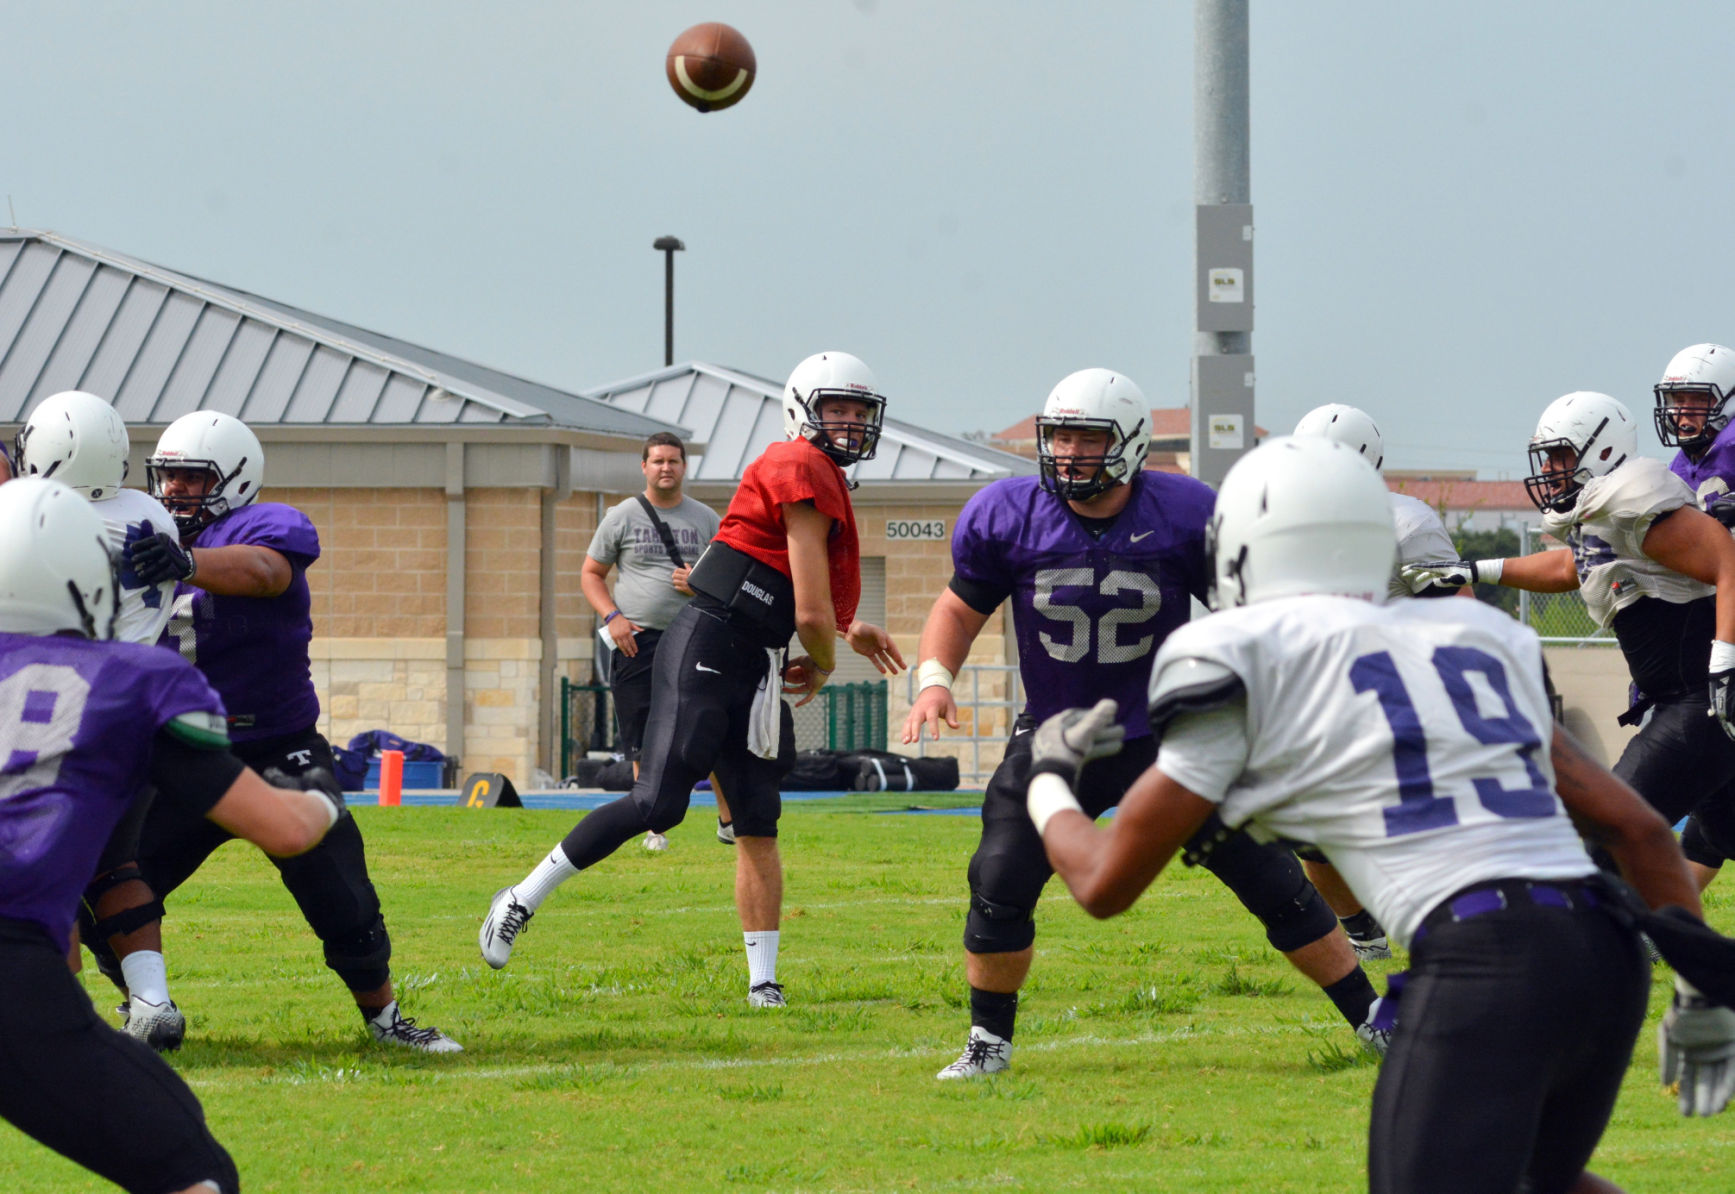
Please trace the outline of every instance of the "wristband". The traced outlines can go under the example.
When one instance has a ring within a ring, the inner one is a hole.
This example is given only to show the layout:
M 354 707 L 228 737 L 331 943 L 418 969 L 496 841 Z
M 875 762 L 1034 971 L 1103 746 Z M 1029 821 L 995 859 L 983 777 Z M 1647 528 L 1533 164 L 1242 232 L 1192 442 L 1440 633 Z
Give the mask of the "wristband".
M 606 626 L 615 618 L 622 616 L 622 611 L 618 608 L 603 617 L 601 625 Z
M 1735 645 L 1721 640 L 1712 640 L 1709 663 L 1709 672 L 1716 673 L 1735 670 Z
M 930 658 L 919 665 L 916 674 L 916 678 L 919 691 L 928 687 L 942 687 L 950 692 L 956 676 L 936 658 Z
M 835 669 L 826 669 L 818 666 L 816 662 L 813 665 L 813 670 L 822 675 L 828 676 L 832 674 Z
M 317 792 L 309 793 L 318 796 L 326 808 L 328 815 L 327 831 L 331 829 L 341 817 L 341 811 L 339 805 L 327 795 Z
M 1471 567 L 1472 582 L 1488 584 L 1500 584 L 1505 560 L 1501 558 L 1496 559 L 1487 559 L 1473 562 Z
M 1050 771 L 1042 771 L 1033 776 L 1029 783 L 1027 795 L 1027 810 L 1039 835 L 1043 835 L 1047 825 L 1054 815 L 1069 809 L 1082 813 L 1082 808 L 1065 779 Z

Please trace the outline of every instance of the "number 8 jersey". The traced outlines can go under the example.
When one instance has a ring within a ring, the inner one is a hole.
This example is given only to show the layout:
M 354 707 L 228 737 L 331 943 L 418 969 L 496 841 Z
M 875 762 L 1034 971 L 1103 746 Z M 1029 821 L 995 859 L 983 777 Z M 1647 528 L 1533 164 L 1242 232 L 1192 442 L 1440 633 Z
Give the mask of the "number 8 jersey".
M 1553 718 L 1545 687 L 1540 643 L 1533 632 L 1485 604 L 1460 600 L 1374 604 L 1348 597 L 1312 596 L 1269 600 L 1202 619 L 1176 632 L 1159 654 L 1151 685 L 1151 720 L 1164 737 L 1156 766 L 1172 779 L 1214 803 L 1229 827 L 1247 826 L 1258 837 L 1315 843 L 1398 942 L 1407 946 L 1425 914 L 1444 899 L 1477 881 L 1502 878 L 1565 879 L 1590 875 L 1594 869 L 1555 791 L 1550 752 Z
M 979 491 L 962 510 L 953 538 L 953 593 L 984 615 L 1010 598 L 1029 715 L 1039 720 L 1064 709 L 1091 705 L 1106 695 L 1119 701 L 1128 738 L 1146 735 L 1145 695 L 1157 647 L 1190 617 L 1189 596 L 1205 597 L 1209 577 L 1204 535 L 1216 495 L 1207 485 L 1187 477 L 1143 470 L 1132 479 L 1129 503 L 1113 520 L 1085 520 L 1031 476 L 1000 480 Z

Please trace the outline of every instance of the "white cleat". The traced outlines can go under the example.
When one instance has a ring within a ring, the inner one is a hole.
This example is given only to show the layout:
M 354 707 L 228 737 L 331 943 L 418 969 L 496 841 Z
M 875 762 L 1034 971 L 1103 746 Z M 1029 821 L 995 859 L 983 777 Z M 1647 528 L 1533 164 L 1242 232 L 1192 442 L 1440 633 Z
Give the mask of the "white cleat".
M 171 999 L 158 1005 L 134 995 L 126 1006 L 126 1017 L 121 1030 L 142 1041 L 158 1052 L 179 1050 L 183 1042 L 186 1028 L 185 1017 Z
M 1358 961 L 1390 960 L 1393 956 L 1387 936 L 1382 934 L 1377 936 L 1362 938 L 1350 934 L 1349 939 Z
M 496 892 L 479 934 L 479 943 L 482 956 L 493 969 L 503 968 L 509 961 L 516 938 L 526 927 L 534 912 L 516 899 L 515 890 L 510 886 Z
M 783 1008 L 788 1005 L 781 985 L 773 981 L 766 981 L 751 987 L 748 998 L 750 1007 L 761 1008 Z
M 1383 997 L 1376 999 L 1369 1007 L 1366 1020 L 1355 1029 L 1357 1039 L 1366 1050 L 1383 1058 L 1389 1050 L 1393 1028 L 1377 1028 L 1374 1023 L 1383 1004 Z
M 669 843 L 666 835 L 655 831 L 649 831 L 643 841 L 643 848 L 650 852 L 663 852 L 668 849 Z
M 724 845 L 736 845 L 736 832 L 733 822 L 723 822 L 719 820 L 716 835 L 718 842 Z
M 437 1029 L 418 1027 L 413 1018 L 403 1017 L 395 1001 L 379 1017 L 368 1019 L 368 1027 L 376 1042 L 393 1044 L 430 1053 L 442 1054 L 463 1052 L 461 1045 Z
M 958 1059 L 937 1073 L 936 1078 L 940 1080 L 966 1079 L 1007 1071 L 1010 1063 L 1011 1042 L 978 1026 L 973 1026 L 964 1051 Z

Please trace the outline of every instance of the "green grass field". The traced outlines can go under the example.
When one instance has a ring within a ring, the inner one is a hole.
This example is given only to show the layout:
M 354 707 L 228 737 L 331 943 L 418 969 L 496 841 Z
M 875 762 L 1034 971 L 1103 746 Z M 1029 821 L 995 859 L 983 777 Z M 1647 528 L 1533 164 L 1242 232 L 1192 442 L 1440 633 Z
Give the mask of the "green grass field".
M 395 944 L 394 970 L 406 1011 L 455 1035 L 468 1051 L 449 1059 L 375 1047 L 269 865 L 250 848 L 229 844 L 172 901 L 166 929 L 173 991 L 190 1018 L 189 1042 L 172 1062 L 194 1087 L 251 1191 L 904 1190 L 1350 1191 L 1362 1188 L 1367 1107 L 1376 1071 L 1326 1001 L 1265 946 L 1260 928 L 1210 876 L 1175 868 L 1125 917 L 1091 922 L 1054 883 L 1041 906 L 1037 964 L 1025 993 L 1012 1074 L 978 1083 L 936 1083 L 933 1073 L 956 1056 L 968 1027 L 960 953 L 965 865 L 978 833 L 974 817 L 880 815 L 907 797 L 863 797 L 840 803 L 789 805 L 782 827 L 788 890 L 779 974 L 792 1002 L 786 1012 L 748 1010 L 743 952 L 731 897 L 733 852 L 715 843 L 706 809 L 672 833 L 669 852 L 651 856 L 634 845 L 568 884 L 538 913 L 507 970 L 493 973 L 478 957 L 475 932 L 494 889 L 516 879 L 569 828 L 576 813 L 412 808 L 358 811 Z M 1726 1189 L 1735 1161 L 1731 1120 L 1683 1121 L 1655 1081 L 1654 1032 L 1646 1031 L 1595 1168 L 1639 1191 Z M 59 1192 L 113 1189 L 0 1124 L 0 1173 L 9 1192 Z M 86 987 L 104 1010 L 116 1002 L 105 980 L 87 968 Z M 1710 919 L 1727 932 L 1735 918 L 1712 889 Z M 1661 1014 L 1668 978 L 1658 970 L 1651 1018 Z

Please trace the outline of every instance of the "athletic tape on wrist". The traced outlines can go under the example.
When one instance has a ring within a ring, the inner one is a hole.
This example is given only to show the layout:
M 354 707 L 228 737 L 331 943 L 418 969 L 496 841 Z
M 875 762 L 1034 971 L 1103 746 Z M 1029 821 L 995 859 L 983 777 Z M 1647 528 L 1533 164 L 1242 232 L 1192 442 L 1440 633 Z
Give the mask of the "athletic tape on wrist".
M 916 675 L 918 690 L 936 686 L 951 690 L 956 676 L 936 658 L 930 658 L 919 665 Z
M 1735 670 L 1735 645 L 1721 640 L 1713 640 L 1710 653 L 1709 670 L 1713 673 Z
M 1050 771 L 1042 771 L 1033 776 L 1029 783 L 1027 795 L 1027 809 L 1039 836 L 1043 835 L 1047 825 L 1054 815 L 1068 809 L 1082 813 L 1082 808 L 1065 779 Z
M 1476 560 L 1472 567 L 1473 580 L 1479 583 L 1492 584 L 1499 584 L 1503 573 L 1504 558 Z

